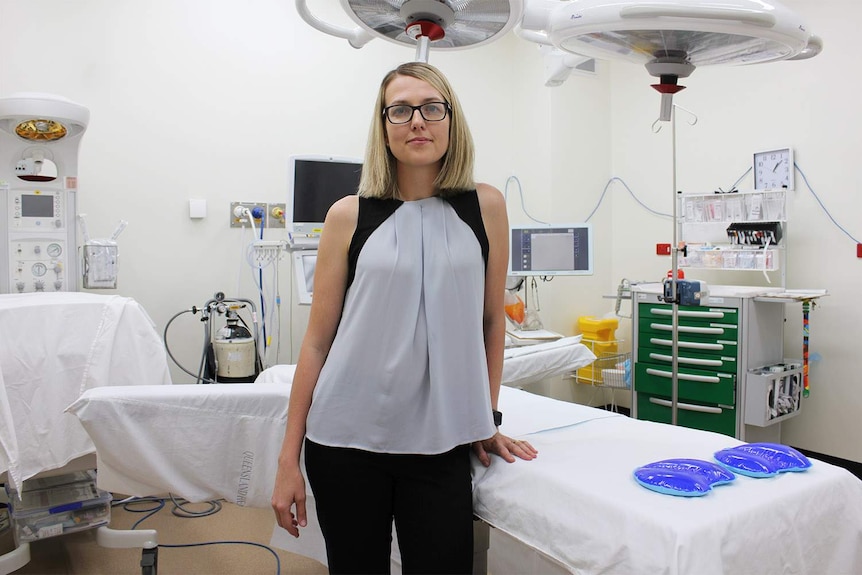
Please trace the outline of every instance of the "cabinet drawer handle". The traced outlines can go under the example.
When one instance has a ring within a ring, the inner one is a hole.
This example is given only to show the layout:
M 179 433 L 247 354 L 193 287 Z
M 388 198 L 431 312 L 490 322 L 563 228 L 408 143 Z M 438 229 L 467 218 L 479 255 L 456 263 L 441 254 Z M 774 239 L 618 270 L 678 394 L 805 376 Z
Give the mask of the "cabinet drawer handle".
M 683 326 L 678 326 L 677 329 L 679 333 L 701 334 L 712 335 L 723 335 L 726 331 L 722 328 L 699 327 Z M 672 331 L 673 327 L 669 325 L 653 323 L 650 327 L 658 331 Z
M 678 362 L 693 365 L 715 367 L 721 367 L 725 363 L 721 360 L 714 360 L 699 358 L 694 358 L 682 356 L 678 356 Z M 650 353 L 649 356 L 652 359 L 671 362 L 673 357 L 670 355 L 654 353 Z
M 678 341 L 677 343 L 679 348 L 720 351 L 724 350 L 724 344 L 710 343 L 690 342 Z M 650 338 L 650 343 L 655 345 L 672 346 L 672 340 L 657 338 Z
M 721 414 L 723 409 L 716 407 L 711 407 L 677 402 L 678 409 L 713 414 Z M 649 397 L 650 404 L 651 403 L 665 407 L 672 407 L 672 401 Z
M 719 383 L 722 381 L 716 376 L 703 376 L 682 373 L 677 374 L 677 378 L 681 380 L 706 383 Z M 667 371 L 650 368 L 646 368 L 646 372 L 647 374 L 665 378 L 672 378 L 672 373 Z
M 725 312 L 707 311 L 696 311 L 678 310 L 678 317 L 696 318 L 723 319 L 725 316 Z M 649 309 L 650 313 L 654 315 L 665 316 L 672 316 L 672 309 Z

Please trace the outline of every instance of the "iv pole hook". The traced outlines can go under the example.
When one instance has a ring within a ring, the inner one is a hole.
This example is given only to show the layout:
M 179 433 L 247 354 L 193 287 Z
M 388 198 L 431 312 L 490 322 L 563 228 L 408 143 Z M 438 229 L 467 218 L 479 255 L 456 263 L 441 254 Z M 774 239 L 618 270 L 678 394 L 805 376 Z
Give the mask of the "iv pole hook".
M 684 111 L 689 115 L 688 124 L 692 126 L 696 125 L 698 121 L 698 116 L 691 111 L 683 107 L 673 103 L 674 110 L 678 109 Z M 658 117 L 651 126 L 653 133 L 658 133 L 661 129 L 661 123 L 665 121 Z

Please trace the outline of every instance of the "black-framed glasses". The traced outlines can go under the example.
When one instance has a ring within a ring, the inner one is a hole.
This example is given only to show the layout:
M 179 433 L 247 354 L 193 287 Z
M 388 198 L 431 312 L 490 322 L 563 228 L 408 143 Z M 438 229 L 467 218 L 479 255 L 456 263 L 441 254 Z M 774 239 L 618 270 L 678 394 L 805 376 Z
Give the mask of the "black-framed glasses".
M 417 106 L 413 106 L 406 104 L 397 104 L 384 108 L 383 114 L 391 124 L 404 124 L 411 121 L 416 110 L 418 110 L 422 118 L 426 121 L 434 122 L 441 121 L 446 117 L 450 110 L 449 104 L 445 102 L 430 102 Z

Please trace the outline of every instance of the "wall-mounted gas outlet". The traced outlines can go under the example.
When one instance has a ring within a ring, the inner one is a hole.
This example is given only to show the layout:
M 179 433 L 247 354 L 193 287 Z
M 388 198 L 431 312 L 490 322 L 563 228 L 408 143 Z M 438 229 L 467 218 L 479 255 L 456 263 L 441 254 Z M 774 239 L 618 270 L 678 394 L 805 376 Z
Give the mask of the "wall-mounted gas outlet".
M 240 211 L 238 208 L 247 208 L 252 215 L 254 225 L 256 229 L 266 227 L 267 215 L 267 204 L 263 202 L 231 202 L 230 207 L 230 227 L 235 228 L 250 227 L 248 216 Z
M 268 203 L 267 214 L 268 226 L 271 228 L 285 228 L 285 217 L 286 203 Z

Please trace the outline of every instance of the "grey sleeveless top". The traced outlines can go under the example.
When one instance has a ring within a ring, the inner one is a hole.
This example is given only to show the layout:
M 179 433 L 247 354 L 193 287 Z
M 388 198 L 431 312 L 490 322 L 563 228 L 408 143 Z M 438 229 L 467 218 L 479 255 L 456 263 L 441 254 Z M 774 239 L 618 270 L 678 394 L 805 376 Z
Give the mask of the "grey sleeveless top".
M 359 199 L 359 221 L 349 249 L 349 278 L 341 320 L 331 348 L 317 382 L 307 420 L 307 438 L 319 444 L 385 453 L 438 454 L 462 445 L 494 435 L 483 330 L 484 289 L 488 245 L 475 190 L 445 199 L 434 197 L 413 201 Z

